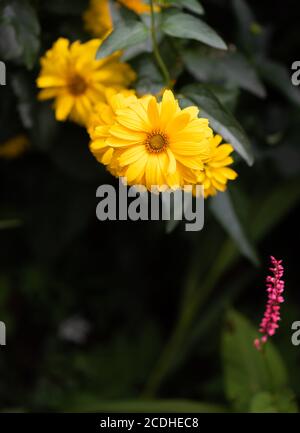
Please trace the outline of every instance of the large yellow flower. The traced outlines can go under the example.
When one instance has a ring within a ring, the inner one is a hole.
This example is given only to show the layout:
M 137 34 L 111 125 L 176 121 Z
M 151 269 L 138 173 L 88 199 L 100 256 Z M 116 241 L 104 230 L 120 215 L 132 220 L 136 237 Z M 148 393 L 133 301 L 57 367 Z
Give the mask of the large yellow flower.
M 184 179 L 183 175 L 185 170 L 191 171 L 204 169 L 204 162 L 209 158 L 210 148 L 209 140 L 212 136 L 212 131 L 208 125 L 208 120 L 198 118 L 198 107 L 189 107 L 181 110 L 171 90 L 166 90 L 163 95 L 162 101 L 158 103 L 155 97 L 150 95 L 136 100 L 127 107 L 117 109 L 114 124 L 109 128 L 105 130 L 106 136 L 103 145 L 111 147 L 114 151 L 112 161 L 117 176 L 126 176 L 128 184 L 144 184 L 150 191 L 154 186 L 177 188 L 183 186 Z M 101 133 L 102 129 L 96 128 L 95 133 Z M 96 140 L 96 136 L 92 136 L 92 141 Z M 97 145 L 92 143 L 92 148 Z
M 86 30 L 94 36 L 102 38 L 106 36 L 110 33 L 113 28 L 113 24 L 110 10 L 109 5 L 109 0 L 90 0 L 89 8 L 85 12 L 83 16 L 84 21 Z M 137 14 L 148 13 L 150 12 L 150 6 L 142 0 L 118 0 L 119 3 L 137 13 Z M 157 6 L 155 10 L 160 10 Z
M 129 85 L 135 78 L 135 74 L 128 64 L 120 62 L 120 53 L 116 53 L 106 58 L 99 60 L 95 59 L 96 52 L 101 43 L 101 40 L 95 39 L 85 43 L 81 43 L 77 41 L 71 44 L 67 39 L 59 38 L 41 60 L 41 71 L 37 81 L 38 87 L 42 89 L 39 95 L 39 100 L 55 99 L 54 107 L 57 120 L 63 121 L 69 118 L 81 124 L 86 124 L 92 111 L 94 105 L 98 102 L 105 99 L 104 94 L 106 88 L 111 87 L 121 89 Z
M 215 135 L 210 140 L 211 151 L 208 161 L 204 163 L 204 167 L 202 171 L 197 172 L 197 182 L 204 186 L 204 195 L 205 197 L 216 195 L 218 191 L 226 191 L 228 180 L 235 180 L 238 174 L 232 169 L 227 166 L 233 163 L 233 159 L 230 155 L 234 150 L 232 146 L 227 143 L 221 144 L 223 138 L 219 135 Z
M 109 165 L 109 170 L 114 174 L 116 174 L 115 169 L 116 161 L 111 161 L 114 153 L 114 148 L 110 147 L 106 142 L 106 140 L 109 136 L 109 130 L 115 122 L 116 114 L 117 110 L 128 107 L 131 103 L 135 103 L 137 99 L 132 90 L 123 90 L 119 93 L 113 89 L 108 89 L 105 93 L 105 102 L 101 102 L 96 105 L 89 121 L 88 128 L 87 128 L 92 140 L 90 144 L 90 149 L 97 160 L 105 165 Z

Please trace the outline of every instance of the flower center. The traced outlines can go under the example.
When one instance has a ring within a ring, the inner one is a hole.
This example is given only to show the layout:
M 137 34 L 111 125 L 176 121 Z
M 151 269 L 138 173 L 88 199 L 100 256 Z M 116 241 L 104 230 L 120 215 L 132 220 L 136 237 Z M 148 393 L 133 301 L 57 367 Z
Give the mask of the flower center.
M 69 82 L 68 87 L 71 93 L 72 94 L 76 96 L 84 93 L 87 87 L 87 84 L 83 77 L 82 77 L 79 75 L 74 75 L 74 76 L 70 78 Z
M 147 149 L 150 153 L 158 153 L 164 151 L 168 143 L 168 139 L 167 135 L 159 131 L 153 131 L 152 133 L 148 134 L 145 144 Z

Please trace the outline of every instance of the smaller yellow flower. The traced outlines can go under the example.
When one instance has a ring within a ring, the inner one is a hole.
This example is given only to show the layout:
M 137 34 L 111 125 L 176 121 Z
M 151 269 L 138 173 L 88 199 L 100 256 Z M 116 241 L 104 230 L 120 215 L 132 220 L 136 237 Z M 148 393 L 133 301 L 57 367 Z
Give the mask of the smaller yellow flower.
M 104 38 L 112 31 L 113 25 L 109 7 L 109 3 L 108 0 L 90 0 L 89 8 L 84 12 L 83 17 L 84 22 L 86 31 L 96 37 Z
M 109 0 L 90 0 L 88 9 L 84 12 L 83 17 L 85 28 L 89 33 L 96 37 L 104 38 L 112 31 L 113 27 L 113 23 L 109 5 Z M 118 0 L 119 4 L 133 10 L 136 14 L 150 13 L 150 7 L 147 3 L 142 0 Z M 155 6 L 155 11 L 159 11 L 159 7 Z
M 114 148 L 110 147 L 106 144 L 106 140 L 109 136 L 110 127 L 114 124 L 117 110 L 120 109 L 127 108 L 132 103 L 136 102 L 137 98 L 134 94 L 134 90 L 123 90 L 119 93 L 113 89 L 108 89 L 105 93 L 105 101 L 97 104 L 90 118 L 89 123 L 87 128 L 91 138 L 90 149 L 97 160 L 105 165 L 110 164 L 109 169 L 112 174 L 115 174 L 116 165 L 116 161 L 111 161 L 114 153 Z
M 96 60 L 96 53 L 101 43 L 101 39 L 94 39 L 86 43 L 81 43 L 77 41 L 71 44 L 66 38 L 59 38 L 41 60 L 41 71 L 37 80 L 37 86 L 42 89 L 39 95 L 39 100 L 54 99 L 54 104 L 56 119 L 60 121 L 64 121 L 68 118 L 80 124 L 86 125 L 96 103 L 100 101 L 105 101 L 105 90 L 110 87 L 120 90 L 128 86 L 136 77 L 134 72 L 128 64 L 120 62 L 120 52 L 115 53 L 103 59 Z
M 150 11 L 150 6 L 143 1 L 141 0 L 118 0 L 121 4 L 137 13 L 138 14 L 149 13 Z
M 211 151 L 209 159 L 204 164 L 204 170 L 197 172 L 197 183 L 203 185 L 204 189 L 204 196 L 206 197 L 216 195 L 218 191 L 226 191 L 228 180 L 235 180 L 238 174 L 232 169 L 227 166 L 233 163 L 233 159 L 230 155 L 234 150 L 232 146 L 227 143 L 221 144 L 223 138 L 219 135 L 214 135 L 210 140 Z
M 20 156 L 28 149 L 29 145 L 29 141 L 27 137 L 23 134 L 19 134 L 0 145 L 0 157 L 6 159 L 12 159 L 16 158 Z

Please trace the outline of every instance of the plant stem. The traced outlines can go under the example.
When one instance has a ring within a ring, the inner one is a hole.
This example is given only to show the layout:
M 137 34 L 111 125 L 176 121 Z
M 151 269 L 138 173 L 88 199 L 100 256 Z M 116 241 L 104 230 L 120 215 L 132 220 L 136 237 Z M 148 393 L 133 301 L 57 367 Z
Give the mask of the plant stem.
M 154 4 L 154 0 L 150 0 L 151 18 L 151 31 L 152 45 L 154 56 L 164 78 L 166 85 L 167 88 L 169 88 L 171 82 L 170 75 L 166 66 L 160 54 L 156 37 L 155 21 Z
M 234 263 L 238 255 L 231 241 L 226 241 L 217 258 L 213 267 L 203 282 L 200 290 L 198 286 L 199 282 L 199 275 L 198 271 L 200 259 L 198 256 L 201 251 L 200 249 L 195 255 L 195 259 L 189 271 L 184 289 L 184 294 L 183 301 L 177 322 L 170 338 L 166 345 L 164 350 L 156 364 L 143 393 L 143 397 L 148 398 L 154 397 L 166 376 L 174 366 L 179 352 L 182 347 L 201 306 L 202 306 L 215 286 L 215 285 L 225 270 Z

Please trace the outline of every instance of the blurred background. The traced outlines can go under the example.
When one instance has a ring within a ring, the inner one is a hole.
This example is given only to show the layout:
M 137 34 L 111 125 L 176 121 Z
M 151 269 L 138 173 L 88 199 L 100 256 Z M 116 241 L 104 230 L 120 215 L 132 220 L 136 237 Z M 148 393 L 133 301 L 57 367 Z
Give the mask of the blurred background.
M 227 315 L 234 308 L 257 328 L 262 316 L 266 299 L 264 281 L 271 254 L 284 261 L 286 272 L 286 301 L 283 306 L 281 328 L 274 340 L 288 373 L 292 393 L 300 399 L 300 348 L 291 344 L 291 323 L 300 319 L 299 286 L 299 247 L 300 89 L 291 84 L 291 64 L 300 58 L 299 31 L 299 10 L 296 2 L 204 0 L 205 19 L 228 43 L 232 53 L 239 52 L 250 68 L 239 58 L 218 57 L 212 52 L 197 59 L 174 50 L 174 61 L 182 67 L 176 88 L 197 80 L 207 83 L 236 117 L 247 132 L 254 150 L 255 162 L 251 168 L 237 158 L 238 179 L 228 188 L 236 214 L 251 247 L 243 256 L 224 228 L 207 201 L 204 229 L 200 232 L 185 232 L 183 223 L 167 234 L 165 222 L 101 222 L 96 219 L 96 188 L 103 183 L 118 183 L 89 153 L 87 132 L 77 124 L 56 122 L 50 104 L 37 102 L 35 80 L 39 71 L 39 59 L 58 37 L 86 40 L 90 37 L 83 29 L 82 14 L 89 4 L 86 0 L 31 1 L 32 8 L 26 9 L 27 2 L 0 1 L 0 59 L 6 63 L 7 84 L 0 87 L 0 318 L 6 325 L 7 346 L 0 346 L 0 410 L 49 411 L 149 408 L 146 401 L 156 402 L 155 411 L 166 407 L 164 402 L 176 399 L 180 409 L 201 409 L 200 403 L 209 410 L 235 410 L 245 408 L 231 403 L 223 335 L 228 330 Z M 12 24 L 7 24 L 1 14 L 8 3 L 17 11 Z M 144 53 L 129 60 L 139 75 Z M 16 29 L 23 34 L 23 42 L 12 35 Z

